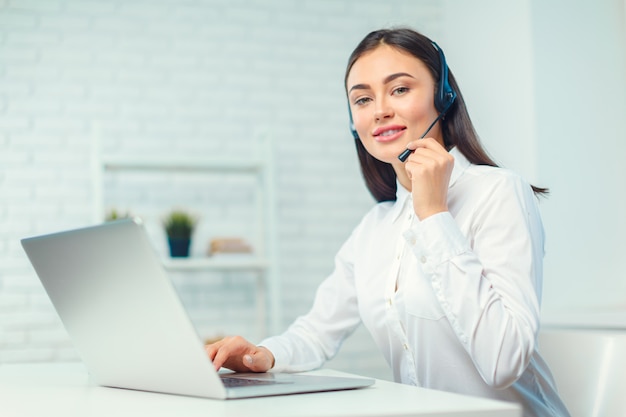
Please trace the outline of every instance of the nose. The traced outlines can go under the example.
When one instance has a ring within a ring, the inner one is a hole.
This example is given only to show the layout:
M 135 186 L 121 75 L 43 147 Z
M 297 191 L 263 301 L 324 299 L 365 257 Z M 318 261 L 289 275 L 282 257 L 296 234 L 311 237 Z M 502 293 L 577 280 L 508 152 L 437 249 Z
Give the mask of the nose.
M 387 101 L 388 100 L 380 99 L 382 100 L 377 100 L 375 110 L 374 117 L 377 122 L 382 120 L 393 116 L 393 110 Z

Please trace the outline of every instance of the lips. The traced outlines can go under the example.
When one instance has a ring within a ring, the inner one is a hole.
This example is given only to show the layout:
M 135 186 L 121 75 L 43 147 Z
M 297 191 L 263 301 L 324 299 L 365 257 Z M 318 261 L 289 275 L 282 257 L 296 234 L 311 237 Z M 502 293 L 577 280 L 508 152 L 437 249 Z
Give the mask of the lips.
M 376 128 L 372 134 L 375 140 L 379 142 L 388 142 L 393 141 L 399 138 L 403 133 L 406 128 L 405 126 L 393 125 L 389 125 L 391 126 L 387 126 Z

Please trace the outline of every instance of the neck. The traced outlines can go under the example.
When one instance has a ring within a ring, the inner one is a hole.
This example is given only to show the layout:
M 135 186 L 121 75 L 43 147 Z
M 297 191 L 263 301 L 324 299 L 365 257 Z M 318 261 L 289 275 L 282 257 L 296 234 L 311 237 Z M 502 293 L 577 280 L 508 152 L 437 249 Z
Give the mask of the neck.
M 412 183 L 407 174 L 406 169 L 404 164 L 399 161 L 397 163 L 393 163 L 392 166 L 396 174 L 398 182 L 411 193 L 412 189 Z

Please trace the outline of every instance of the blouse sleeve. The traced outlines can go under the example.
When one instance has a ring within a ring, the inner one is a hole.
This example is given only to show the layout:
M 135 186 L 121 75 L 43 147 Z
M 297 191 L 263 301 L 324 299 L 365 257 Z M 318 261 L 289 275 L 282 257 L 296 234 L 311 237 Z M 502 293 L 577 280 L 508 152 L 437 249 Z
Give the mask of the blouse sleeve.
M 259 345 L 264 346 L 272 352 L 275 358 L 274 372 L 284 371 L 291 372 L 299 372 L 319 368 L 328 360 L 335 356 L 345 338 L 349 336 L 357 327 L 360 323 L 360 319 L 353 277 L 353 242 L 355 238 L 354 234 L 345 242 L 335 257 L 335 264 L 334 271 L 318 287 L 312 308 L 307 314 L 298 318 L 283 334 L 263 340 Z
M 495 388 L 506 388 L 517 380 L 525 370 L 535 349 L 535 340 L 539 325 L 539 309 L 544 249 L 543 245 L 544 235 L 536 199 L 530 186 L 520 178 L 510 174 L 498 179 L 490 190 L 484 190 L 483 199 L 477 204 L 469 232 L 465 236 L 449 211 L 429 217 L 406 232 L 405 237 L 418 261 L 418 265 L 429 278 L 434 292 L 456 335 L 486 383 Z

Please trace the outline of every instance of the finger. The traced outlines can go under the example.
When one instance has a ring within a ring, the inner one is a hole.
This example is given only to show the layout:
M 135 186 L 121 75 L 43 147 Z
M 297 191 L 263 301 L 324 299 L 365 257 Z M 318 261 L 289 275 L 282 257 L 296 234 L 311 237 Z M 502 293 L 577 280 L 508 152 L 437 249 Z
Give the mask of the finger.
M 206 345 L 205 348 L 207 355 L 211 361 L 213 361 L 218 350 L 214 345 Z
M 418 144 L 417 148 L 415 149 L 410 158 L 411 162 L 414 162 L 420 164 L 429 164 L 446 165 L 453 161 L 453 157 L 443 148 L 439 144 L 435 145 L 422 144 Z
M 273 364 L 273 357 L 269 358 L 271 354 L 261 348 L 252 353 L 244 355 L 243 360 L 244 365 L 249 369 L 254 372 L 265 372 L 272 368 Z
M 253 366 L 254 366 L 254 360 L 252 355 L 250 354 L 244 354 L 242 360 L 243 358 L 243 365 L 252 370 Z
M 433 169 L 437 166 L 441 164 L 439 156 L 435 153 L 429 150 L 421 148 L 417 148 L 411 155 L 407 161 L 406 168 L 408 170 L 414 170 Z
M 424 138 L 407 143 L 406 150 L 398 157 L 405 163 L 407 159 L 419 149 L 429 149 L 437 152 L 443 155 L 448 151 L 438 143 L 435 139 L 431 138 Z
M 223 366 L 225 366 L 231 357 L 237 355 L 237 351 L 240 349 L 240 345 L 243 338 L 233 337 L 225 337 L 219 341 L 208 347 L 212 350 L 208 353 L 213 356 L 211 358 L 216 369 L 217 370 Z
M 224 339 L 222 339 L 218 341 L 213 343 L 207 344 L 204 347 L 207 354 L 212 361 L 220 348 L 224 343 Z
M 249 370 L 249 366 L 244 360 L 244 356 L 252 354 L 256 348 L 256 346 L 250 343 L 245 339 L 239 336 L 230 337 L 224 338 L 223 343 L 219 348 L 214 359 L 214 366 L 219 370 L 218 366 L 223 367 L 239 372 Z
M 231 353 L 227 347 L 223 347 L 217 351 L 212 360 L 215 370 L 218 371 L 221 367 L 225 366 L 227 361 L 231 358 Z
M 415 149 L 429 149 L 440 154 L 447 154 L 448 152 L 442 144 L 435 139 L 430 137 L 426 138 L 416 141 L 412 142 Z
M 430 156 L 421 155 L 417 154 L 414 158 L 407 162 L 407 169 L 415 171 L 414 174 L 434 173 L 439 172 L 445 169 L 445 163 Z

